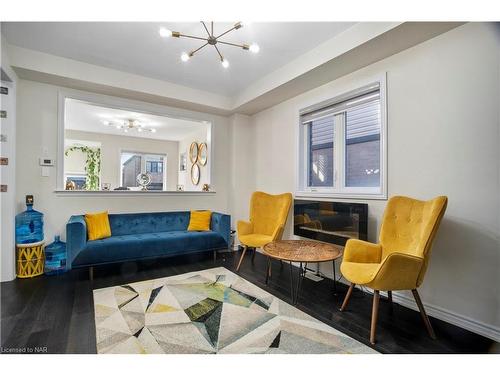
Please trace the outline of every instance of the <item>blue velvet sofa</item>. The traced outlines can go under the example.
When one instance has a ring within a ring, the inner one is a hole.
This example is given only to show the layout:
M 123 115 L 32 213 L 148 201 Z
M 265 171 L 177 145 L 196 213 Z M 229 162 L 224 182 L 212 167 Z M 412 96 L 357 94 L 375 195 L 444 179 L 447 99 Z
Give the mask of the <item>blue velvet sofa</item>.
M 86 224 L 83 215 L 71 216 L 66 226 L 66 242 L 68 261 L 68 268 L 90 267 L 91 272 L 93 266 L 111 263 L 171 256 L 199 252 L 228 249 L 230 241 L 230 215 L 213 212 L 211 218 L 211 230 L 203 232 L 192 232 L 187 231 L 190 219 L 190 211 L 176 212 L 135 213 L 125 214 L 110 214 L 109 219 L 112 236 L 104 239 L 88 241 Z

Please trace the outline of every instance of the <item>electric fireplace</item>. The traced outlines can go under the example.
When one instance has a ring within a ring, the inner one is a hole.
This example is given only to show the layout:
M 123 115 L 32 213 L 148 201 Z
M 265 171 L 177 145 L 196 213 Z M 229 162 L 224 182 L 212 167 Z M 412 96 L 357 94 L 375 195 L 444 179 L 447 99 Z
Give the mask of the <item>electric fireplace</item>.
M 323 201 L 295 199 L 294 202 L 294 234 L 299 236 L 336 244 L 344 246 L 348 239 L 352 238 L 356 239 L 367 240 L 367 234 L 368 204 Z

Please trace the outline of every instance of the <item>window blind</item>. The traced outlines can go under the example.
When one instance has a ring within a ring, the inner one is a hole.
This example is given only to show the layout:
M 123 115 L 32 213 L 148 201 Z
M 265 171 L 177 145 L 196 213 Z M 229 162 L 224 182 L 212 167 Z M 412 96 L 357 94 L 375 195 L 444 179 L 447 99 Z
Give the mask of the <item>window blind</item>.
M 346 135 L 347 143 L 357 140 L 379 139 L 381 122 L 380 105 L 380 100 L 377 96 L 377 98 L 352 107 L 346 110 Z
M 317 121 L 323 118 L 332 116 L 336 113 L 346 111 L 351 108 L 361 106 L 367 103 L 379 101 L 377 106 L 380 106 L 380 88 L 379 83 L 376 83 L 332 99 L 304 109 L 300 111 L 301 121 L 302 124 L 307 124 L 313 121 Z
M 310 144 L 311 150 L 315 150 L 323 148 L 333 148 L 334 122 L 334 116 L 328 116 L 311 122 L 310 133 Z

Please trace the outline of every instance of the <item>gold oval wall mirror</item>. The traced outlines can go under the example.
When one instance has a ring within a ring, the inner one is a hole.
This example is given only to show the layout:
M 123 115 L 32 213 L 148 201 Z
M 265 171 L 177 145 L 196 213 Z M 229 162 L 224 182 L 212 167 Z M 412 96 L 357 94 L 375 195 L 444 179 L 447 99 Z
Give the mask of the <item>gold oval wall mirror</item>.
M 190 146 L 189 153 L 189 157 L 191 162 L 194 164 L 197 162 L 198 158 L 199 151 L 199 147 L 197 143 L 196 142 L 192 142 Z
M 191 181 L 193 185 L 198 185 L 200 180 L 200 169 L 198 165 L 199 164 L 193 164 L 191 168 Z
M 207 164 L 208 155 L 207 144 L 203 142 L 199 144 L 198 156 L 198 160 L 201 165 L 204 166 Z

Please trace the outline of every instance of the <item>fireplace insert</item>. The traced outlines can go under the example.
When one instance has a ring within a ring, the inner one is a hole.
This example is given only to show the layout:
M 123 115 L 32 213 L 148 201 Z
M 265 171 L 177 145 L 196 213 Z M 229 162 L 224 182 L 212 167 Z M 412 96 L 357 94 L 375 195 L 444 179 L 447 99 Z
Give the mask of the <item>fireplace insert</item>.
M 299 236 L 336 244 L 344 246 L 347 240 L 352 238 L 356 239 L 367 240 L 367 234 L 368 204 L 324 201 L 295 199 L 294 202 L 294 234 Z

